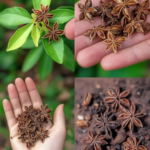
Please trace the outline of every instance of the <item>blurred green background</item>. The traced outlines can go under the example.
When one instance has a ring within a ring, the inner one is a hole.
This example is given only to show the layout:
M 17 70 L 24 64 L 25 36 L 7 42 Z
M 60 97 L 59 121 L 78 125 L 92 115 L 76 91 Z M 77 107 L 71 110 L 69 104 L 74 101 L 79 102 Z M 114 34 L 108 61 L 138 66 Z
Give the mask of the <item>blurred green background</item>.
M 106 77 L 104 78 L 111 77 L 149 77 L 150 75 L 150 70 L 149 72 L 150 68 L 149 70 L 150 61 L 147 61 L 134 65 L 124 68 L 116 70 L 110 71 L 106 71 L 102 68 L 100 64 L 98 64 L 92 67 L 88 68 L 82 68 L 81 65 L 80 67 L 76 61 L 75 68 L 76 71 L 75 76 L 78 77 Z M 75 0 L 75 4 L 76 3 L 80 0 Z
M 2 101 L 4 98 L 8 98 L 7 87 L 8 84 L 14 82 L 16 77 L 20 77 L 24 79 L 29 76 L 34 80 L 45 104 L 48 104 L 54 111 L 59 104 L 64 103 L 65 105 L 65 110 L 67 129 L 67 136 L 64 150 L 74 150 L 74 112 L 73 114 L 74 106 L 74 74 L 63 66 L 56 63 L 54 63 L 53 71 L 48 76 L 44 81 L 41 81 L 38 72 L 38 62 L 29 72 L 22 72 L 22 66 L 25 59 L 30 50 L 26 47 L 23 49 L 19 49 L 12 52 L 6 52 L 7 45 L 10 38 L 13 34 L 15 30 L 9 30 L 1 26 L 0 27 L 0 150 L 11 150 L 11 146 L 9 140 L 9 133 L 5 116 L 2 105 Z M 31 14 L 32 5 L 32 1 L 28 0 L 0 0 L 0 12 L 9 7 L 17 6 L 21 6 L 27 9 Z M 64 0 L 66 1 L 58 0 L 52 0 L 51 6 L 50 8 L 51 10 L 55 9 L 60 6 L 74 6 L 74 1 L 70 0 Z M 74 42 L 68 40 L 67 42 L 72 52 L 74 48 Z

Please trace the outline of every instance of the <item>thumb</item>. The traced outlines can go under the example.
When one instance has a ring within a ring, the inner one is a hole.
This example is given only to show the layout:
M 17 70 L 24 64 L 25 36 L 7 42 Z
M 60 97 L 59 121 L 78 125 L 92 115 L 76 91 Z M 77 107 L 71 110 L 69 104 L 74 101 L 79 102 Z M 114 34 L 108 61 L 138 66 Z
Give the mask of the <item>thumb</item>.
M 56 109 L 54 113 L 54 126 L 57 126 L 57 128 L 62 128 L 66 131 L 65 117 L 64 112 L 64 104 L 60 104 L 62 105 L 59 105 Z

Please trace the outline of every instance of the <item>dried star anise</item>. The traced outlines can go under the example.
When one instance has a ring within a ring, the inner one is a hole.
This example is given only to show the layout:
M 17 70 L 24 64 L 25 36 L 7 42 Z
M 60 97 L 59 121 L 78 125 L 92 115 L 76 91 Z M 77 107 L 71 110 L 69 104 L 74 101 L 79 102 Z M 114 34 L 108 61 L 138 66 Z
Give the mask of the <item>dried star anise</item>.
M 88 106 L 90 104 L 93 97 L 94 96 L 90 93 L 89 93 L 85 95 L 84 98 L 82 105 L 83 106 Z
M 78 6 L 81 12 L 80 17 L 79 15 L 79 20 L 83 20 L 84 18 L 88 20 L 89 21 L 93 22 L 93 18 L 92 13 L 97 12 L 97 10 L 96 9 L 92 7 L 92 1 L 90 0 L 86 0 L 85 5 L 81 4 L 83 3 L 78 3 Z
M 94 26 L 93 29 L 90 29 L 86 31 L 84 35 L 86 36 L 90 36 L 91 41 L 93 41 L 97 35 L 99 37 L 102 39 L 105 39 L 106 37 L 104 32 L 105 30 L 104 26 L 101 25 L 97 27 Z
M 150 33 L 150 23 L 149 22 L 145 24 L 147 25 L 144 26 L 144 35 L 146 35 L 149 31 Z
M 106 102 L 104 103 L 111 104 L 114 109 L 116 110 L 118 106 L 120 107 L 122 105 L 128 107 L 130 106 L 130 102 L 129 101 L 126 97 L 128 96 L 130 92 L 128 91 L 124 91 L 120 93 L 120 88 L 116 88 L 116 90 L 115 91 L 111 90 L 108 90 L 108 95 L 109 93 L 110 97 L 107 97 L 104 101 Z
M 48 109 L 48 105 L 44 106 L 41 106 L 41 111 L 40 116 L 41 114 L 41 120 L 44 121 L 44 119 L 49 119 L 47 120 L 52 119 L 49 113 L 53 110 L 52 109 Z
M 104 145 L 109 144 L 104 140 L 105 138 L 105 136 L 95 134 L 97 135 L 94 135 L 90 130 L 89 133 L 89 134 L 87 139 L 83 141 L 87 144 L 89 145 L 83 150 L 92 150 L 90 149 L 97 150 L 102 150 L 101 145 Z
M 116 121 L 113 121 L 113 119 L 114 115 L 107 116 L 104 112 L 104 115 L 99 118 L 96 118 L 96 125 L 94 125 L 100 128 L 100 133 L 103 132 L 105 132 L 106 136 L 111 136 L 112 138 L 112 133 L 111 129 L 114 129 L 118 127 L 119 125 L 120 124 Z
M 115 54 L 116 52 L 117 54 L 117 49 L 122 46 L 121 45 L 120 43 L 124 42 L 126 39 L 125 37 L 119 37 L 115 39 L 115 36 L 110 32 L 108 32 L 107 37 L 107 39 L 103 42 L 108 45 L 106 49 L 107 50 L 111 49 L 112 48 Z
M 59 36 L 63 35 L 64 33 L 64 31 L 62 30 L 58 30 L 58 26 L 59 26 L 57 22 L 56 22 L 53 27 L 53 28 L 49 26 L 46 26 L 49 31 L 43 38 L 49 38 L 49 43 L 50 43 L 54 40 L 58 42 L 59 42 Z
M 134 10 L 137 20 L 142 20 L 140 19 L 145 20 L 147 15 L 150 15 L 150 8 L 148 8 L 149 6 L 149 0 L 145 0 L 141 5 L 139 4 L 137 4 L 137 8 Z
M 41 4 L 41 10 L 33 9 L 34 14 L 37 16 L 35 22 L 38 22 L 43 21 L 45 25 L 49 25 L 49 20 L 46 18 L 50 18 L 50 19 L 55 15 L 53 14 L 49 14 L 49 11 L 50 9 L 48 5 L 45 7 L 45 6 Z
M 107 4 L 106 4 L 101 0 L 100 2 L 99 11 L 98 9 L 97 14 L 101 16 L 103 22 L 104 22 L 106 17 L 111 18 L 112 18 L 112 14 L 111 13 L 113 5 L 113 4 L 114 3 L 110 2 Z
M 126 142 L 123 143 L 124 147 L 125 145 L 125 150 L 146 150 L 148 149 L 144 146 L 139 144 L 142 142 L 139 140 L 138 143 L 136 137 L 135 137 L 132 139 L 129 137 Z
M 122 111 L 118 117 L 117 116 L 117 120 L 122 122 L 122 128 L 125 128 L 128 124 L 128 128 L 129 128 L 131 133 L 132 133 L 134 129 L 134 125 L 138 127 L 143 127 L 142 123 L 138 118 L 145 116 L 145 114 L 138 112 L 136 112 L 136 109 L 135 104 L 132 103 L 130 110 L 130 111 L 122 107 L 121 110 Z

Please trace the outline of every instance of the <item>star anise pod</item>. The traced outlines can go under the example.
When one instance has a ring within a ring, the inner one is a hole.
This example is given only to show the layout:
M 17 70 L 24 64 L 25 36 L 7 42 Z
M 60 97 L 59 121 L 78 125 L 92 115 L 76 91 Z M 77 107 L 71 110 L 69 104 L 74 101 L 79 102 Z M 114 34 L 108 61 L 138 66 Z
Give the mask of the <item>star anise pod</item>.
M 94 125 L 100 128 L 100 133 L 103 132 L 105 132 L 106 136 L 111 136 L 112 138 L 112 133 L 111 129 L 114 129 L 118 127 L 119 125 L 120 124 L 116 121 L 113 121 L 113 119 L 114 115 L 111 115 L 109 116 L 104 113 L 104 115 L 99 118 L 96 118 L 96 125 Z
M 118 117 L 117 118 L 118 121 L 122 122 L 122 128 L 125 128 L 128 124 L 128 128 L 129 128 L 131 133 L 132 133 L 134 129 L 134 125 L 138 127 L 143 127 L 142 123 L 139 118 L 145 116 L 145 114 L 138 112 L 136 112 L 136 109 L 135 104 L 132 103 L 130 110 L 128 110 L 122 107 L 121 110 L 122 111 Z
M 96 37 L 97 36 L 101 38 L 101 39 L 105 39 L 106 37 L 104 32 L 105 30 L 104 26 L 101 25 L 97 27 L 94 26 L 93 29 L 90 29 L 86 31 L 84 35 L 86 36 L 90 36 L 91 41 L 93 41 Z
M 49 119 L 47 120 L 52 119 L 49 113 L 53 110 L 52 109 L 48 109 L 48 105 L 44 106 L 41 106 L 41 114 L 40 114 L 41 116 L 41 120 L 44 121 L 44 119 Z
M 26 106 L 23 108 L 25 109 L 24 113 L 25 117 L 28 117 L 26 118 L 34 116 L 34 112 L 33 114 L 34 111 L 33 106 L 28 106 L 30 107 Z
M 81 4 L 83 3 L 78 3 L 78 7 L 79 7 L 81 13 L 79 17 L 79 20 L 83 20 L 84 18 L 88 20 L 89 21 L 93 22 L 93 18 L 92 13 L 97 12 L 97 10 L 96 9 L 92 7 L 92 1 L 90 0 L 86 0 L 85 5 Z
M 106 17 L 111 18 L 112 18 L 111 12 L 112 10 L 113 4 L 114 3 L 110 2 L 106 4 L 101 0 L 100 2 L 100 6 L 98 11 L 97 14 L 99 14 L 101 16 L 103 23 Z
M 25 140 L 26 146 L 29 150 L 30 148 L 35 146 L 34 142 L 35 144 L 35 141 L 28 132 L 24 137 L 27 138 Z
M 122 30 L 122 29 L 121 25 L 119 25 L 115 24 L 117 25 L 108 26 L 104 29 L 108 32 L 106 33 L 110 32 L 114 35 L 117 35 L 121 34 Z
M 125 150 L 146 150 L 148 149 L 144 146 L 139 144 L 142 142 L 139 140 L 138 143 L 136 138 L 135 136 L 132 140 L 129 136 L 127 140 L 127 141 L 123 143 L 123 144 L 125 148 Z
M 138 4 L 137 0 L 113 0 L 119 5 L 116 5 L 113 9 L 112 14 L 119 17 L 121 16 L 121 14 L 122 12 L 124 16 L 130 20 L 131 19 L 130 16 L 129 6 L 133 6 L 137 4 Z
M 135 10 L 134 11 L 134 12 L 136 16 L 137 20 L 142 20 L 140 19 L 145 20 L 147 15 L 150 15 L 150 8 L 148 8 L 149 6 L 149 0 L 145 0 L 141 5 L 139 4 L 137 4 L 137 6 Z
M 104 101 L 105 103 L 110 104 L 111 104 L 114 109 L 115 110 L 122 105 L 128 107 L 130 106 L 130 102 L 129 101 L 126 97 L 128 96 L 130 92 L 128 91 L 126 91 L 120 92 L 120 88 L 116 88 L 116 90 L 115 91 L 111 90 L 108 90 L 108 95 L 109 93 L 110 97 L 107 97 Z
M 49 38 L 49 43 L 50 43 L 54 40 L 58 42 L 59 42 L 59 36 L 63 35 L 64 33 L 64 31 L 62 30 L 58 30 L 58 26 L 59 26 L 57 22 L 56 22 L 53 27 L 53 28 L 49 26 L 46 26 L 49 31 L 43 38 Z
M 97 150 L 102 150 L 101 145 L 104 145 L 109 144 L 104 140 L 105 138 L 105 136 L 99 135 L 95 135 L 90 131 L 89 130 L 89 134 L 87 139 L 83 141 L 87 144 L 89 145 L 83 150 L 92 150 L 90 149 Z
M 147 25 L 144 26 L 144 35 L 146 35 L 149 31 L 150 33 L 150 23 L 149 22 L 145 24 Z
M 110 32 L 107 33 L 107 39 L 103 42 L 108 45 L 106 49 L 106 50 L 110 50 L 112 48 L 115 54 L 116 53 L 117 53 L 118 48 L 122 47 L 121 46 L 120 42 L 121 44 L 123 42 L 127 39 L 124 37 L 119 37 L 115 39 L 115 36 Z
M 117 17 L 112 16 L 112 18 L 109 18 L 106 20 L 107 26 L 118 25 L 120 25 L 120 22 Z
M 137 20 L 137 18 L 135 18 L 131 20 L 125 27 L 123 32 L 126 32 L 128 35 L 129 36 L 133 34 L 135 32 L 133 31 L 140 32 L 144 32 L 142 25 L 144 21 L 142 20 Z
M 37 15 L 35 22 L 38 22 L 43 21 L 45 25 L 49 25 L 49 20 L 46 18 L 50 18 L 51 19 L 54 15 L 55 14 L 50 14 L 49 11 L 50 9 L 48 5 L 45 7 L 45 6 L 41 4 L 41 10 L 33 9 L 34 14 Z

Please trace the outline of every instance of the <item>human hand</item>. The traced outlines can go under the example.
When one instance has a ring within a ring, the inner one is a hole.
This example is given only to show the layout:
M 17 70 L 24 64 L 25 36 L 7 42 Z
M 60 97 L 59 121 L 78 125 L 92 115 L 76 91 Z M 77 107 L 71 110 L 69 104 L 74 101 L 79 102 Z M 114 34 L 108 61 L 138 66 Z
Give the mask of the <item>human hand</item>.
M 122 42 L 122 48 L 118 50 L 117 54 L 113 53 L 113 50 L 105 51 L 107 50 L 105 50 L 107 46 L 102 40 L 97 37 L 93 42 L 91 42 L 89 37 L 83 35 L 87 31 L 85 30 L 92 29 L 94 25 L 95 26 L 102 24 L 100 17 L 94 17 L 94 23 L 92 23 L 86 20 L 79 21 L 79 16 L 80 12 L 78 7 L 76 3 L 75 8 L 75 58 L 79 64 L 83 67 L 87 68 L 95 65 L 99 63 L 101 63 L 102 68 L 106 70 L 112 70 L 121 68 L 135 64 L 141 62 L 145 60 L 150 59 L 150 33 L 143 35 L 143 33 L 135 33 L 129 37 L 127 39 L 123 44 Z M 99 0 L 92 0 L 93 4 L 93 6 L 99 6 Z M 79 2 L 84 4 L 86 0 L 80 0 Z M 148 16 L 147 21 L 150 21 L 150 16 Z M 111 0 L 105 0 L 106 3 L 110 1 Z M 139 2 L 143 2 L 145 0 L 139 0 Z
M 34 82 L 31 78 L 26 78 L 25 83 L 21 78 L 17 78 L 15 81 L 15 85 L 13 84 L 9 84 L 8 87 L 8 91 L 10 99 L 10 103 L 7 99 L 3 101 L 3 105 L 5 112 L 7 120 L 10 133 L 10 137 L 15 137 L 12 139 L 10 139 L 12 148 L 14 150 L 28 150 L 25 143 L 20 143 L 22 142 L 18 139 L 19 135 L 17 135 L 17 131 L 18 129 L 16 117 L 23 111 L 24 111 L 24 106 L 28 106 L 33 105 L 34 108 L 40 108 L 43 103 L 39 94 L 36 88 L 36 86 Z M 65 118 L 63 110 L 64 106 L 63 105 L 59 105 L 55 111 L 54 116 L 54 125 L 50 122 L 49 121 L 48 128 L 50 128 L 49 133 L 49 138 L 46 138 L 44 142 L 39 141 L 35 143 L 35 147 L 32 147 L 31 150 L 63 150 L 66 135 Z

